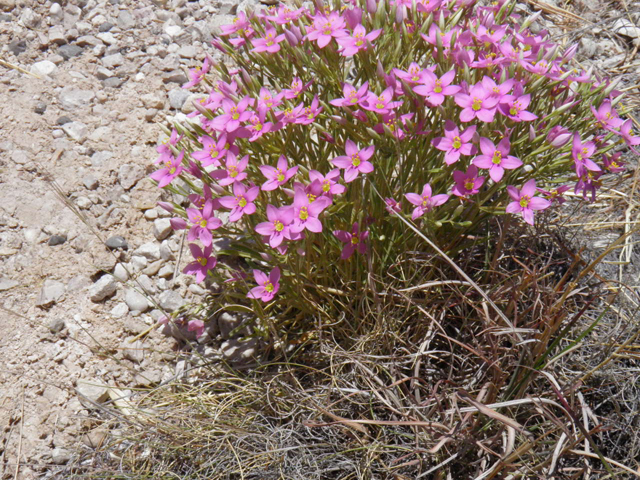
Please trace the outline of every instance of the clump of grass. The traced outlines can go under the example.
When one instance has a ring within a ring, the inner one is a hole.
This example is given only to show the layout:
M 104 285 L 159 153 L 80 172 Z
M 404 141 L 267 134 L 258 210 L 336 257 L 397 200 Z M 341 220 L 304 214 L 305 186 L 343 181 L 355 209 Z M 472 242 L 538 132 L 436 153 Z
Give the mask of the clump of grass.
M 536 241 L 496 233 L 493 249 L 478 245 L 478 251 L 490 252 L 480 261 L 476 251 L 469 251 L 463 268 L 476 286 L 425 254 L 416 252 L 409 261 L 432 265 L 438 279 L 405 287 L 403 262 L 396 264 L 388 277 L 403 279 L 377 287 L 378 300 L 366 322 L 376 327 L 364 329 L 347 317 L 318 322 L 316 328 L 289 340 L 287 358 L 274 355 L 256 368 L 242 372 L 212 361 L 189 372 L 196 382 L 176 381 L 137 397 L 133 410 L 105 409 L 101 416 L 112 432 L 107 442 L 97 450 L 85 452 L 66 472 L 67 478 L 295 479 L 452 478 L 476 479 L 517 478 L 601 478 L 627 478 L 637 466 L 626 464 L 638 447 L 632 440 L 624 452 L 616 439 L 631 418 L 618 411 L 611 422 L 606 415 L 623 403 L 614 396 L 634 394 L 631 386 L 619 389 L 601 381 L 623 354 L 630 363 L 636 361 L 628 347 L 635 338 L 627 332 L 600 345 L 593 334 L 612 329 L 603 322 L 611 315 L 615 294 L 605 298 L 606 285 L 590 275 L 599 261 L 586 266 L 542 234 Z M 513 323 L 506 327 L 496 307 Z M 497 232 L 513 231 L 501 225 Z

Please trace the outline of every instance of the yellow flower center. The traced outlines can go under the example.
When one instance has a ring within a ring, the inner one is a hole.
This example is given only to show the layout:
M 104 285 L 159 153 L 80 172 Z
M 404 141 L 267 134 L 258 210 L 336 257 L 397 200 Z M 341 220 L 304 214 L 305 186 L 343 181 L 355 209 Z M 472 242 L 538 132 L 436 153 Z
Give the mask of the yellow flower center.
M 358 167 L 361 163 L 361 160 L 359 156 L 359 153 L 354 153 L 351 158 L 352 160 L 352 164 L 354 167 Z
M 475 111 L 477 111 L 481 109 L 483 100 L 478 98 L 473 98 L 472 105 L 472 109 Z
M 238 120 L 239 116 L 240 116 L 238 112 L 236 107 L 232 107 L 231 109 L 232 119 L 234 120 Z
M 285 178 L 285 177 L 284 173 L 280 170 L 278 170 L 277 177 L 276 177 L 278 182 L 284 182 Z
M 423 207 L 427 207 L 429 202 L 429 196 L 426 195 L 422 197 L 422 205 Z
M 273 292 L 274 288 L 273 284 L 269 281 L 267 281 L 264 285 L 265 290 L 270 293 Z
M 206 266 L 208 262 L 207 258 L 203 257 L 198 257 L 197 260 L 197 262 L 203 266 Z
M 441 79 L 440 81 L 439 79 L 435 81 L 435 85 L 433 90 L 434 90 L 435 93 L 440 93 L 442 92 Z
M 529 204 L 530 201 L 530 197 L 528 196 L 524 196 L 520 199 L 519 203 L 522 208 L 526 208 Z
M 171 167 L 169 171 L 170 176 L 171 175 L 175 174 L 176 170 L 176 167 Z
M 284 228 L 284 224 L 278 220 L 277 219 L 274 223 L 274 227 L 277 232 L 281 232 Z
M 228 169 L 229 176 L 233 178 L 237 177 L 239 173 L 238 168 L 235 166 L 229 166 Z
M 453 140 L 453 145 L 454 149 L 460 149 L 462 145 L 461 139 L 459 136 L 455 136 Z
M 331 188 L 331 184 L 329 180 L 324 180 L 322 185 L 322 189 L 325 193 L 329 192 Z M 613 166 L 613 163 L 612 164 Z
M 307 196 L 308 200 L 310 203 L 314 201 L 317 197 L 317 196 L 310 193 L 308 193 Z
M 199 224 L 202 228 L 206 228 L 208 223 L 207 220 L 203 219 L 199 222 Z
M 355 245 L 359 243 L 359 239 L 357 234 L 352 234 L 351 240 L 351 244 Z
M 500 91 L 499 87 L 495 86 L 497 87 L 493 87 L 493 93 L 498 94 L 500 93 Z
M 465 182 L 464 186 L 466 190 L 472 191 L 474 188 L 474 183 L 473 179 L 469 179 Z
M 302 207 L 300 210 L 299 214 L 299 218 L 302 220 L 306 220 L 309 216 L 307 207 Z
M 255 125 L 254 123 L 253 129 L 257 131 L 261 131 L 263 127 L 264 126 L 260 123 L 256 123 Z
M 236 199 L 238 206 L 242 208 L 246 206 L 247 205 L 247 201 L 244 196 L 237 196 Z
M 502 159 L 502 155 L 500 151 L 496 150 L 493 155 L 492 162 L 493 164 L 498 165 L 501 163 Z

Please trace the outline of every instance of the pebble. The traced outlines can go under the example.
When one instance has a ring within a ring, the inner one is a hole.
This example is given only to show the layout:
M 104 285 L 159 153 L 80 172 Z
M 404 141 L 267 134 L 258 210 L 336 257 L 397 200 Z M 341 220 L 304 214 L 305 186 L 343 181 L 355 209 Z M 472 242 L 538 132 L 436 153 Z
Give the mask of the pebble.
M 0 11 L 3 11 L 10 12 L 14 9 L 16 4 L 15 0 L 0 0 Z
M 82 437 L 82 441 L 87 447 L 95 449 L 100 448 L 104 444 L 109 432 L 107 428 L 99 427 L 92 430 L 86 434 Z
M 129 275 L 126 268 L 120 263 L 118 263 L 114 268 L 113 275 L 116 279 L 117 280 L 123 283 L 129 280 Z
M 89 190 L 95 190 L 97 189 L 99 185 L 99 181 L 91 174 L 85 176 L 82 180 L 83 183 L 85 187 Z
M 47 108 L 47 104 L 43 102 L 39 102 L 35 105 L 34 110 L 34 112 L 41 115 L 44 114 Z
M 99 280 L 92 285 L 89 290 L 90 300 L 95 303 L 99 303 L 115 293 L 117 289 L 117 284 L 113 276 L 107 274 L 102 276 Z
M 81 55 L 84 49 L 77 45 L 66 44 L 68 45 L 63 45 L 58 49 L 58 53 L 62 56 L 64 60 L 68 60 L 71 58 Z
M 57 25 L 50 28 L 48 34 L 49 42 L 55 44 L 62 45 L 66 43 L 65 33 L 64 29 L 61 25 Z
M 79 143 L 83 143 L 87 139 L 89 132 L 87 125 L 81 122 L 75 121 L 64 124 L 62 128 L 65 133 L 71 138 Z
M 182 58 L 192 59 L 196 57 L 197 55 L 197 51 L 195 47 L 190 45 L 185 46 L 181 47 L 180 48 L 177 53 Z
M 65 292 L 65 288 L 64 284 L 58 281 L 47 279 L 44 283 L 42 287 L 38 298 L 35 305 L 42 307 L 48 307 L 61 300 Z
M 109 395 L 107 386 L 103 385 L 99 382 L 95 381 L 81 380 L 77 380 L 76 393 L 81 404 L 86 408 L 92 409 L 95 408 L 95 404 L 99 404 L 103 403 L 109 399 Z
M 126 303 L 120 303 L 114 307 L 110 312 L 111 315 L 115 318 L 122 318 L 126 316 L 129 312 L 129 309 Z
M 57 67 L 53 62 L 46 60 L 34 63 L 30 68 L 31 73 L 41 76 L 47 76 L 52 74 L 57 68 Z
M 168 95 L 169 99 L 170 106 L 174 109 L 181 110 L 187 99 L 191 95 L 189 91 L 182 89 L 176 89 L 178 88 L 170 90 Z
M 160 97 L 154 94 L 146 94 L 141 96 L 141 100 L 146 108 L 161 110 L 164 106 L 164 100 Z
M 149 306 L 149 302 L 146 297 L 137 291 L 133 289 L 127 289 L 125 293 L 125 302 L 128 307 L 131 311 L 136 311 L 142 313 L 148 310 Z
M 19 19 L 22 24 L 26 27 L 30 29 L 35 29 L 41 21 L 40 16 L 35 13 L 31 8 L 25 8 L 22 12 Z
M 76 199 L 76 203 L 78 207 L 84 210 L 86 210 L 90 209 L 93 205 L 93 204 L 89 198 L 84 196 L 81 196 Z
M 154 220 L 153 229 L 153 233 L 157 240 L 161 241 L 168 237 L 173 231 L 170 221 L 170 219 L 164 218 L 159 218 Z
M 160 307 L 168 312 L 172 312 L 178 309 L 184 305 L 184 300 L 181 295 L 177 292 L 172 290 L 168 290 L 159 295 L 158 303 Z
M 187 77 L 183 71 L 179 70 L 174 70 L 169 72 L 165 72 L 162 76 L 163 83 L 172 83 L 183 84 L 188 81 Z
M 125 79 L 118 77 L 111 77 L 102 81 L 104 87 L 107 88 L 119 88 L 125 81 Z
M 97 34 L 96 33 L 96 37 L 101 40 L 104 44 L 109 45 L 113 45 L 117 43 L 117 40 L 113 34 L 109 32 L 101 32 Z
M 23 40 L 15 40 L 17 41 L 10 42 L 8 46 L 9 50 L 10 51 L 16 56 L 20 55 L 20 54 L 25 52 L 27 48 L 27 43 Z
M 134 255 L 145 257 L 147 259 L 153 261 L 160 259 L 160 247 L 157 243 L 153 242 L 149 242 L 142 245 L 133 252 Z
M 144 212 L 144 217 L 148 220 L 155 220 L 157 217 L 158 219 L 158 212 L 154 209 L 149 209 Z
M 153 262 L 145 268 L 142 271 L 143 274 L 151 276 L 156 275 L 160 269 L 163 264 L 163 260 L 158 260 L 154 262 Z
M 145 346 L 141 340 L 137 340 L 131 343 L 130 341 L 136 337 L 128 337 L 121 345 L 123 357 L 135 363 L 140 363 L 144 360 L 145 354 Z
M 116 22 L 117 26 L 124 31 L 132 29 L 135 25 L 135 20 L 132 14 L 127 10 L 121 10 L 118 15 Z
M 158 272 L 158 276 L 161 278 L 169 278 L 173 276 L 174 268 L 173 266 L 169 265 L 163 265 Z
M 68 463 L 71 459 L 71 452 L 63 448 L 57 447 L 52 450 L 51 456 L 51 460 L 53 464 L 58 465 L 63 465 Z
M 56 334 L 60 332 L 64 329 L 66 325 L 64 320 L 62 318 L 56 317 L 58 318 L 53 318 L 49 323 L 49 327 L 48 325 L 49 330 L 52 334 Z
M 219 330 L 222 338 L 226 340 L 237 337 L 249 335 L 251 333 L 250 322 L 248 322 L 248 317 L 237 314 L 232 314 L 228 312 L 222 312 L 219 316 L 217 321 Z M 247 325 L 241 329 L 238 328 L 247 321 Z
M 96 77 L 100 80 L 105 80 L 109 78 L 113 77 L 114 73 L 110 70 L 104 67 L 98 67 L 96 70 Z
M 48 246 L 55 246 L 64 244 L 67 240 L 67 236 L 65 235 L 53 235 L 49 238 L 48 242 Z
M 145 268 L 147 266 L 148 262 L 146 258 L 142 256 L 139 256 L 135 255 L 137 256 L 132 256 L 131 261 L 132 266 L 134 270 L 138 272 Z
M 118 171 L 118 180 L 121 186 L 126 190 L 131 189 L 138 181 L 144 177 L 145 173 L 142 167 L 137 164 L 132 164 L 130 163 L 121 165 Z
M 95 95 L 92 91 L 86 90 L 80 90 L 69 86 L 62 89 L 59 95 L 60 102 L 63 109 L 67 109 L 84 108 L 89 106 L 95 97 Z
M 124 237 L 117 235 L 108 238 L 105 243 L 106 246 L 111 249 L 116 249 L 120 248 L 124 249 L 128 249 L 128 246 L 127 242 Z
M 15 287 L 19 285 L 20 284 L 16 281 L 8 278 L 2 277 L 0 277 L 0 291 L 5 291 Z
M 102 58 L 101 63 L 107 68 L 111 69 L 115 68 L 124 64 L 124 57 L 120 52 L 115 54 L 109 55 Z
M 258 343 L 257 339 L 251 339 L 247 340 L 239 339 L 229 339 L 222 342 L 221 347 L 222 354 L 227 361 L 235 365 L 249 363 L 255 359 L 257 353 Z

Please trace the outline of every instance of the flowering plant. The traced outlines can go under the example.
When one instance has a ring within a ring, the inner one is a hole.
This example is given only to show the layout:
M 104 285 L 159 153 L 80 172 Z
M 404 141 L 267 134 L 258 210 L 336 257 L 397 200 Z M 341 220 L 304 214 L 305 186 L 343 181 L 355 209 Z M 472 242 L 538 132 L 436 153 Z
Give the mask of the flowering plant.
M 472 0 L 358 0 L 321 3 L 282 5 L 254 12 L 242 12 L 212 43 L 226 58 L 219 62 L 208 56 L 203 67 L 192 70 L 187 88 L 205 89 L 209 97 L 195 103 L 196 110 L 188 121 L 174 124 L 169 142 L 158 147 L 162 169 L 152 175 L 159 185 L 190 202 L 162 205 L 176 215 L 172 223 L 175 229 L 189 229 L 188 239 L 204 246 L 191 248 L 195 260 L 184 269 L 201 281 L 208 274 L 232 298 L 252 299 L 254 311 L 273 306 L 284 293 L 297 297 L 296 309 L 310 314 L 335 303 L 361 313 L 389 274 L 408 283 L 429 273 L 420 258 L 422 242 L 398 217 L 410 219 L 448 254 L 465 249 L 470 235 L 486 231 L 489 217 L 515 213 L 532 226 L 542 211 L 563 201 L 562 193 L 569 189 L 593 201 L 607 173 L 620 173 L 619 147 L 640 145 L 640 137 L 634 136 L 631 121 L 620 118 L 615 108 L 622 98 L 613 83 L 570 67 L 577 46 L 564 50 L 550 41 L 547 32 L 533 33 L 529 27 L 534 18 L 523 19 L 514 12 L 515 2 L 502 0 L 486 6 Z

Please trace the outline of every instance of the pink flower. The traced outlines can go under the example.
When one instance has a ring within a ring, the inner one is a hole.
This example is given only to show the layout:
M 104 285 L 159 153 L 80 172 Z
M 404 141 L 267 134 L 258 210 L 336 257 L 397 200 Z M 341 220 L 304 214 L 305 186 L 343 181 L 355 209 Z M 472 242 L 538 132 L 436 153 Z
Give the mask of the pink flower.
M 274 124 L 271 122 L 266 122 L 266 110 L 261 109 L 257 115 L 253 115 L 249 121 L 251 125 L 247 126 L 246 128 L 251 134 L 248 141 L 252 142 L 255 141 L 261 137 L 266 133 L 270 132 L 274 128 Z
M 338 38 L 346 36 L 347 34 L 345 21 L 339 13 L 334 11 L 327 17 L 322 14 L 317 14 L 314 18 L 313 25 L 308 28 L 308 33 L 305 37 L 309 40 L 313 40 L 317 41 L 318 47 L 323 48 L 329 44 L 332 38 Z
M 362 106 L 363 99 L 367 99 L 368 89 L 368 82 L 366 82 L 356 90 L 351 84 L 345 83 L 343 86 L 343 90 L 344 98 L 335 99 L 328 102 L 332 105 L 342 107 L 351 107 Z
M 251 289 L 247 296 L 248 298 L 259 299 L 265 302 L 271 301 L 275 296 L 279 289 L 280 269 L 277 267 L 270 271 L 268 278 L 266 274 L 258 270 L 253 270 L 254 277 L 258 286 Z
M 448 120 L 445 123 L 445 136 L 436 138 L 431 142 L 435 148 L 445 152 L 445 164 L 450 165 L 458 161 L 461 155 L 472 155 L 476 153 L 476 148 L 471 142 L 476 130 L 475 125 L 469 127 L 460 134 L 458 127 L 452 122 Z
M 319 114 L 323 111 L 323 107 L 319 107 L 319 101 L 317 95 L 313 99 L 311 105 L 305 108 L 303 112 L 296 119 L 295 123 L 304 125 L 308 125 L 312 123 Z
M 414 87 L 413 91 L 422 96 L 426 97 L 427 102 L 432 106 L 437 106 L 442 104 L 446 96 L 457 94 L 461 89 L 459 86 L 451 85 L 455 77 L 455 70 L 452 70 L 446 73 L 439 78 L 433 73 L 427 70 L 423 73 L 422 84 Z
M 498 99 L 491 96 L 491 93 L 480 83 L 471 87 L 469 94 L 459 93 L 455 95 L 455 101 L 457 105 L 463 108 L 460 117 L 460 122 L 468 122 L 476 118 L 481 121 L 491 123 L 494 119 Z
M 204 136 L 199 139 L 203 146 L 203 149 L 192 153 L 191 157 L 201 162 L 202 166 L 206 167 L 210 165 L 219 166 L 221 165 L 220 159 L 224 157 L 227 153 L 227 135 L 224 133 L 216 140 L 209 136 Z
M 482 84 L 485 89 L 490 92 L 490 97 L 496 98 L 500 102 L 507 96 L 513 87 L 515 80 L 509 78 L 499 85 L 491 78 L 485 75 L 482 80 Z
M 563 185 L 559 187 L 549 191 L 538 188 L 536 190 L 543 194 L 550 202 L 557 202 L 558 204 L 562 204 L 566 202 L 566 200 L 563 196 L 563 193 L 570 189 L 570 186 L 566 185 Z
M 232 24 L 226 25 L 221 26 L 222 36 L 227 36 L 236 33 L 240 32 L 250 26 L 249 19 L 242 10 L 234 20 Z
M 280 5 L 277 10 L 277 15 L 272 15 L 266 16 L 266 19 L 272 22 L 274 22 L 280 25 L 286 24 L 296 20 L 304 14 L 305 10 L 304 8 L 300 8 L 295 10 L 291 10 L 288 6 L 284 5 Z
M 565 145 L 572 139 L 572 135 L 570 131 L 564 127 L 559 125 L 552 128 L 547 135 L 546 139 L 548 143 L 555 147 L 561 147 Z
M 181 87 L 183 88 L 190 88 L 200 83 L 204 77 L 209 71 L 211 65 L 209 61 L 209 57 L 207 56 L 204 61 L 202 67 L 198 67 L 189 70 L 189 76 L 190 80 Z
M 198 237 L 204 246 L 210 246 L 212 242 L 212 236 L 211 231 L 219 228 L 222 224 L 221 220 L 217 218 L 213 215 L 213 209 L 214 205 L 211 200 L 207 200 L 202 210 L 191 208 L 186 210 L 187 215 L 192 225 L 188 233 L 188 241 L 194 241 Z
M 288 163 L 287 158 L 283 155 L 281 155 L 278 161 L 276 168 L 268 165 L 263 165 L 259 167 L 262 173 L 268 180 L 262 185 L 261 189 L 264 191 L 269 191 L 274 190 L 283 185 L 296 174 L 298 167 L 288 168 Z
M 285 238 L 291 238 L 290 226 L 293 220 L 295 211 L 293 207 L 282 207 L 279 209 L 272 205 L 268 205 L 266 210 L 269 221 L 260 223 L 255 227 L 255 231 L 260 234 L 269 237 L 268 242 L 271 247 L 276 248 L 282 243 Z
M 625 170 L 624 163 L 620 159 L 622 152 L 617 152 L 610 156 L 606 154 L 603 155 L 603 162 L 606 170 L 612 173 L 617 173 L 621 172 Z
M 254 47 L 251 51 L 257 53 L 265 52 L 272 53 L 278 52 L 280 49 L 279 43 L 286 39 L 284 34 L 277 35 L 275 28 L 268 28 L 265 33 L 264 38 L 257 39 L 251 40 Z
M 297 97 L 301 92 L 305 90 L 310 86 L 312 82 L 310 82 L 303 84 L 301 80 L 296 76 L 292 81 L 291 85 L 289 89 L 284 89 L 282 92 L 286 99 L 292 99 Z
M 348 259 L 357 250 L 360 254 L 365 254 L 367 249 L 366 242 L 369 235 L 369 231 L 359 232 L 359 226 L 357 222 L 352 225 L 351 233 L 343 230 L 337 230 L 332 233 L 341 241 L 346 244 L 343 249 L 341 255 L 342 260 Z
M 309 187 L 312 193 L 317 196 L 324 195 L 330 197 L 335 194 L 342 194 L 346 189 L 346 187 L 338 183 L 335 179 L 340 177 L 340 169 L 333 169 L 324 176 L 319 172 L 315 170 L 311 170 L 309 173 L 309 178 L 311 182 Z
M 507 190 L 510 196 L 513 201 L 506 206 L 506 213 L 521 213 L 525 221 L 531 225 L 534 225 L 534 211 L 547 209 L 551 204 L 551 201 L 538 197 L 534 197 L 536 190 L 536 184 L 535 179 L 531 179 L 524 184 L 521 190 L 511 186 L 507 186 Z
M 453 178 L 456 183 L 452 190 L 452 193 L 460 197 L 466 197 L 478 193 L 485 180 L 485 177 L 478 177 L 478 168 L 474 165 L 470 165 L 467 170 L 466 173 L 458 170 L 453 172 Z
M 226 186 L 236 182 L 242 182 L 247 177 L 247 173 L 245 171 L 249 161 L 249 156 L 245 155 L 240 161 L 237 161 L 237 157 L 231 153 L 225 162 L 226 172 L 226 176 L 218 181 L 219 186 Z
M 156 149 L 160 156 L 154 163 L 161 163 L 165 161 L 167 155 L 172 155 L 172 151 L 170 146 L 176 146 L 183 136 L 178 136 L 178 132 L 174 128 L 169 138 L 159 145 L 158 145 Z
M 346 36 L 338 37 L 337 41 L 342 48 L 340 52 L 342 56 L 349 57 L 354 55 L 361 50 L 366 50 L 371 44 L 380 34 L 382 31 L 381 29 L 375 30 L 367 34 L 365 28 L 360 24 L 353 29 L 352 36 Z
M 196 338 L 198 338 L 204 334 L 205 330 L 205 323 L 201 320 L 197 319 L 193 319 L 188 322 L 187 326 L 187 330 L 190 332 L 195 332 Z
M 347 156 L 339 156 L 330 161 L 331 163 L 345 170 L 344 175 L 345 182 L 349 183 L 357 178 L 359 173 L 367 174 L 372 172 L 374 169 L 373 165 L 368 161 L 374 153 L 375 147 L 372 145 L 359 150 L 354 142 L 348 139 L 345 148 Z
M 172 182 L 172 181 L 183 172 L 182 162 L 185 153 L 183 150 L 176 159 L 174 156 L 167 157 L 164 163 L 165 167 L 151 174 L 150 177 L 158 182 L 158 187 L 162 188 Z
M 605 99 L 597 110 L 592 106 L 590 107 L 596 119 L 602 128 L 606 129 L 611 131 L 611 130 L 620 128 L 623 123 L 623 120 L 619 118 L 617 112 L 612 108 L 610 99 Z
M 404 81 L 410 85 L 414 85 L 418 83 L 423 80 L 427 72 L 432 73 L 435 67 L 431 67 L 428 69 L 424 69 L 419 66 L 416 62 L 412 62 L 406 72 L 405 71 L 395 68 L 394 67 L 393 72 L 397 78 Z
M 511 95 L 509 95 L 504 97 L 498 108 L 502 114 L 516 122 L 527 121 L 531 121 L 538 118 L 536 115 L 526 110 L 530 103 L 531 99 L 531 95 L 527 94 L 516 97 Z
M 286 108 L 285 110 L 276 112 L 276 118 L 280 124 L 285 125 L 297 123 L 300 116 L 302 116 L 304 107 L 302 102 L 293 108 Z
M 367 110 L 382 114 L 389 113 L 393 109 L 401 105 L 402 101 L 393 102 L 393 88 L 389 87 L 383 91 L 380 95 L 377 96 L 370 92 L 362 107 Z
M 217 263 L 217 259 L 211 256 L 212 250 L 212 245 L 205 246 L 204 250 L 195 244 L 189 244 L 190 251 L 195 261 L 189 264 L 183 269 L 183 273 L 196 276 L 196 282 L 200 283 L 204 281 L 209 271 L 214 269 Z
M 405 194 L 406 199 L 411 203 L 417 207 L 413 209 L 412 220 L 415 220 L 431 210 L 433 208 L 443 204 L 449 199 L 449 195 L 443 194 L 432 196 L 432 191 L 431 187 L 427 182 L 424 186 L 421 194 L 411 193 Z
M 282 102 L 282 98 L 284 97 L 284 93 L 280 92 L 274 97 L 272 93 L 265 87 L 261 87 L 259 94 L 259 97 L 257 107 L 259 111 L 265 110 L 270 110 L 279 106 Z
M 385 201 L 385 209 L 391 214 L 397 213 L 401 213 L 402 209 L 402 206 L 400 202 L 391 197 L 389 197 L 384 199 Z
M 236 181 L 233 185 L 233 196 L 226 196 L 219 199 L 220 204 L 226 208 L 231 209 L 229 220 L 231 222 L 236 222 L 245 214 L 250 215 L 256 212 L 256 207 L 253 202 L 257 197 L 260 191 L 259 187 L 252 185 L 249 189 L 243 184 Z
M 508 170 L 520 167 L 523 163 L 516 157 L 509 155 L 510 149 L 510 143 L 508 138 L 502 139 L 497 146 L 489 139 L 481 137 L 479 142 L 481 150 L 483 154 L 478 156 L 473 159 L 473 164 L 480 168 L 489 169 L 489 175 L 494 182 L 498 182 L 503 178 L 505 168 Z
M 640 144 L 640 137 L 636 136 L 633 132 L 632 124 L 633 126 L 632 119 L 628 119 L 621 125 L 618 133 L 622 136 L 625 142 L 630 148 L 634 153 L 639 154 L 633 147 Z
M 222 131 L 233 132 L 240 127 L 241 123 L 250 119 L 252 115 L 252 111 L 247 111 L 247 107 L 255 101 L 250 97 L 246 96 L 236 105 L 232 100 L 226 99 L 222 100 L 222 108 L 224 113 L 213 120 L 212 123 L 217 130 Z
M 318 233 L 322 231 L 322 224 L 318 218 L 321 212 L 331 204 L 331 200 L 327 197 L 321 196 L 310 202 L 309 197 L 303 188 L 296 188 L 293 205 L 294 209 L 294 219 L 290 229 L 293 234 L 298 234 L 306 229 L 312 232 Z
M 576 172 L 578 176 L 582 176 L 586 173 L 585 169 L 592 171 L 601 171 L 601 168 L 590 158 L 595 152 L 596 148 L 594 142 L 590 141 L 582 144 L 579 133 L 575 133 L 573 138 L 572 151 L 572 157 L 574 161 Z

